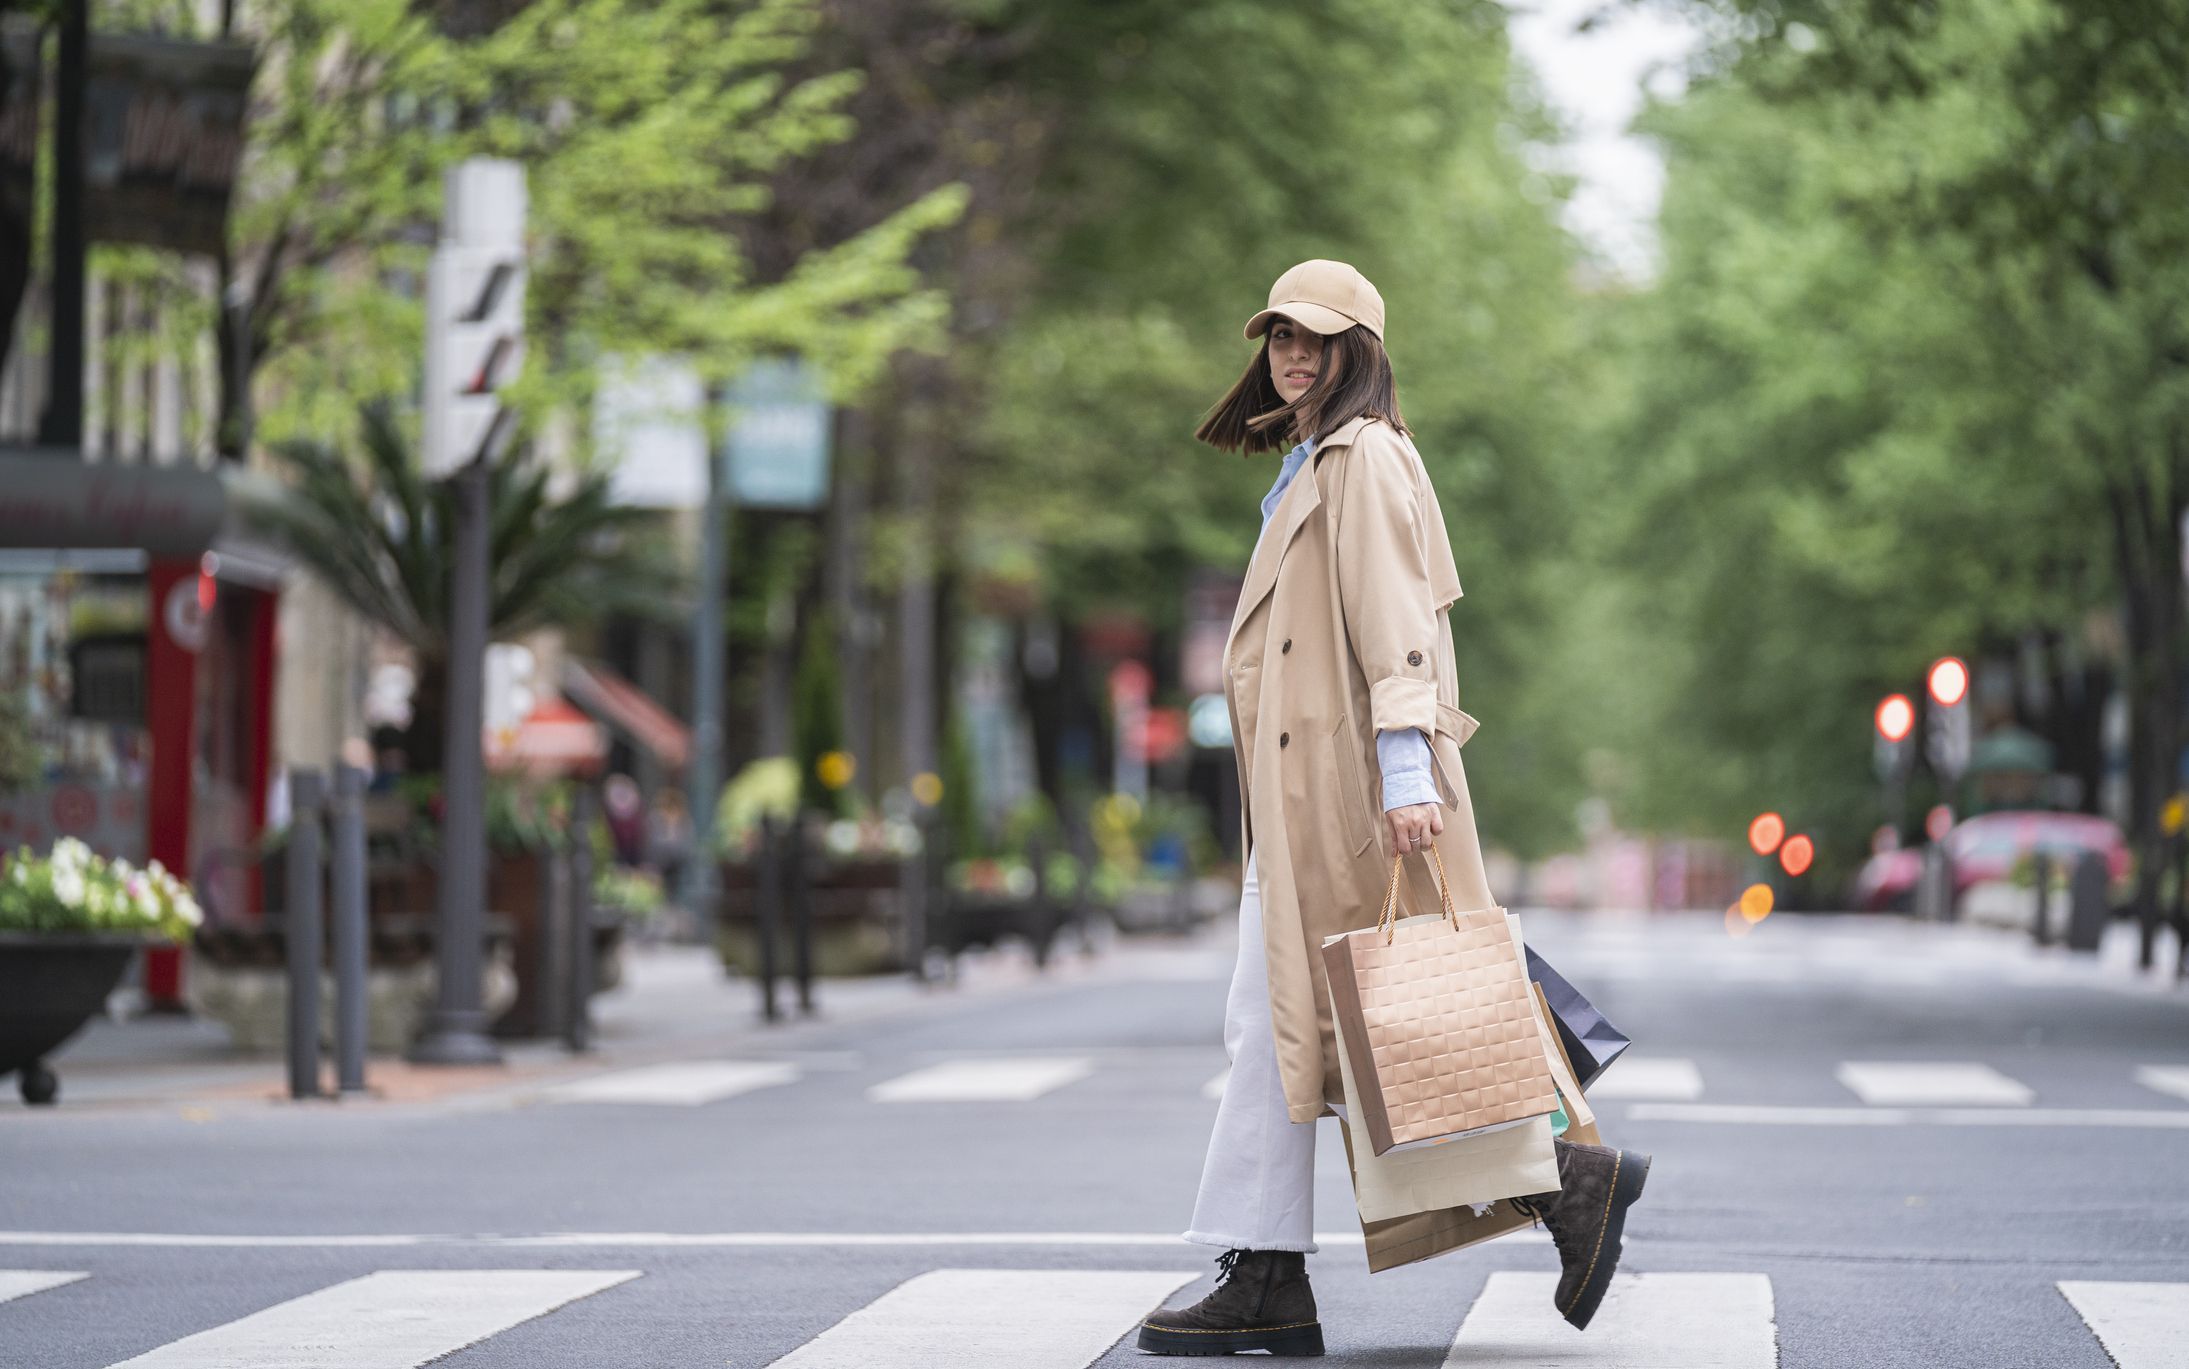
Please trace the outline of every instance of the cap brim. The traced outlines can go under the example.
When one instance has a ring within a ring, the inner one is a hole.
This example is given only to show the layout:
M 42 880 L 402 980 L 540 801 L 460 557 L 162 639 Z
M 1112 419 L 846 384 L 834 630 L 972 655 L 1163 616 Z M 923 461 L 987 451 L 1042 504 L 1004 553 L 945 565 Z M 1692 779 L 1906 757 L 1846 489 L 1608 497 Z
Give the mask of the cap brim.
M 1245 327 L 1244 336 L 1249 339 L 1261 336 L 1267 329 L 1270 320 L 1277 316 L 1284 316 L 1319 334 L 1330 335 L 1343 332 L 1357 325 L 1357 321 L 1323 305 L 1305 301 L 1292 301 L 1265 309 L 1252 317 Z

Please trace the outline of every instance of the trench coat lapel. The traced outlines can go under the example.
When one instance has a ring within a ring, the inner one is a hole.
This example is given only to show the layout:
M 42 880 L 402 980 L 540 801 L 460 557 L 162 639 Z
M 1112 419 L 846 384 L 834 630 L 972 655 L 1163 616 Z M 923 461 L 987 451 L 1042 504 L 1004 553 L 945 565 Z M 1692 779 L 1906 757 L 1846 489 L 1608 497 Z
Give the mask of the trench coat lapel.
M 1351 443 L 1359 429 L 1370 421 L 1365 415 L 1345 423 L 1321 440 L 1286 489 L 1272 515 L 1272 530 L 1261 538 L 1250 561 L 1225 646 L 1225 657 L 1228 661 L 1233 638 L 1255 608 L 1274 586 L 1284 553 L 1303 524 L 1324 499 L 1315 470 L 1324 454 Z

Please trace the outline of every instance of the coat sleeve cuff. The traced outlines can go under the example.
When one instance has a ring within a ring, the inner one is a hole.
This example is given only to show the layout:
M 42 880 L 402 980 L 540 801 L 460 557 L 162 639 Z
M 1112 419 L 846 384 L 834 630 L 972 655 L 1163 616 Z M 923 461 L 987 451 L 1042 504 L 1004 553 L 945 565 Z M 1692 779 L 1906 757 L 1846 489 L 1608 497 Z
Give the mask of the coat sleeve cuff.
M 1436 684 L 1431 680 L 1393 675 L 1374 682 L 1370 689 L 1371 723 L 1376 731 L 1395 731 L 1405 728 L 1416 728 L 1426 737 L 1436 729 Z

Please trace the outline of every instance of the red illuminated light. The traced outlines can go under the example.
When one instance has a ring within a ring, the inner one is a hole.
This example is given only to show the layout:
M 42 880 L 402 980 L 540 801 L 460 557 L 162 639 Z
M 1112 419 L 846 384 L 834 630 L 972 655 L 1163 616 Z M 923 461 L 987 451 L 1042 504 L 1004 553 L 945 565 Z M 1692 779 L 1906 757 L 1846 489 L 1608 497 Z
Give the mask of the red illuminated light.
M 1812 839 L 1803 834 L 1797 834 L 1786 839 L 1779 853 L 1780 864 L 1790 876 L 1800 876 L 1809 869 L 1814 857 L 1814 849 Z
M 1931 698 L 1942 706 L 1951 707 L 1959 703 L 1966 695 L 1969 682 L 1969 673 L 1966 665 L 1959 657 L 1945 656 L 1933 663 L 1928 674 L 1928 688 Z
M 1778 848 L 1785 834 L 1785 824 L 1783 818 L 1775 812 L 1766 812 L 1754 819 L 1748 827 L 1748 839 L 1752 849 L 1758 856 L 1768 856 Z
M 1913 729 L 1915 716 L 1914 704 L 1905 694 L 1895 693 L 1881 701 L 1875 711 L 1875 725 L 1880 735 L 1889 742 L 1897 743 L 1903 741 Z

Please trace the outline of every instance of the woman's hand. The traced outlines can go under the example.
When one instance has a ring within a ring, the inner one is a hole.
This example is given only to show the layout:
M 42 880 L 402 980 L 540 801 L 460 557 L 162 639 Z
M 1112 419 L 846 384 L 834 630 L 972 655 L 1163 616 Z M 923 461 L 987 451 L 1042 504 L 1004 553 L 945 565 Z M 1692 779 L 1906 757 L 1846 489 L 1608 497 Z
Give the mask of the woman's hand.
M 1433 836 L 1442 832 L 1444 824 L 1439 803 L 1420 803 L 1389 809 L 1386 814 L 1393 837 L 1393 851 L 1404 854 L 1427 849 Z

